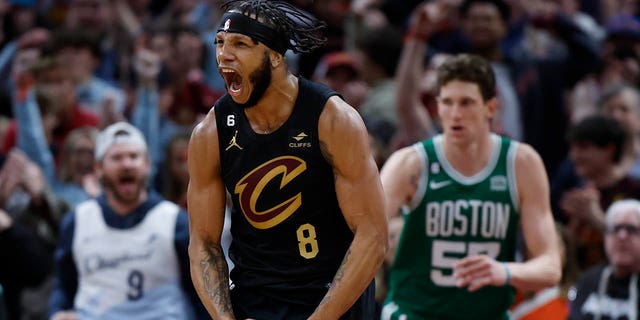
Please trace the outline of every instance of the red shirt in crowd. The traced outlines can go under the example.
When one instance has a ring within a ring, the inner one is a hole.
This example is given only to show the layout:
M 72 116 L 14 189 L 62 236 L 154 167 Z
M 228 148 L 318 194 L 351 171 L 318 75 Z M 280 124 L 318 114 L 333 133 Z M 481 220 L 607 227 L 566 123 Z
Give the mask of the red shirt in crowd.
M 52 151 L 55 159 L 57 158 L 58 152 L 62 147 L 68 135 L 72 130 L 86 126 L 93 127 L 98 127 L 99 121 L 99 116 L 92 112 L 77 105 L 72 110 L 73 114 L 70 119 L 69 123 L 58 127 L 54 130 L 51 144 L 49 146 Z M 0 148 L 0 152 L 6 155 L 16 144 L 17 138 L 17 124 L 15 120 L 12 120 L 9 125 L 6 132 Z

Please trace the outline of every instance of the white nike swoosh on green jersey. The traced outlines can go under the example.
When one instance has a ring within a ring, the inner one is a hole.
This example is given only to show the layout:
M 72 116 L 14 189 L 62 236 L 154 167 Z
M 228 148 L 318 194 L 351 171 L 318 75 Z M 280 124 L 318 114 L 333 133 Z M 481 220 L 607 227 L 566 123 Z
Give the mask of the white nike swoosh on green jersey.
M 450 180 L 445 180 L 443 181 L 438 181 L 440 182 L 432 181 L 431 181 L 429 185 L 432 190 L 433 188 L 433 190 L 442 188 L 452 183 L 452 181 Z

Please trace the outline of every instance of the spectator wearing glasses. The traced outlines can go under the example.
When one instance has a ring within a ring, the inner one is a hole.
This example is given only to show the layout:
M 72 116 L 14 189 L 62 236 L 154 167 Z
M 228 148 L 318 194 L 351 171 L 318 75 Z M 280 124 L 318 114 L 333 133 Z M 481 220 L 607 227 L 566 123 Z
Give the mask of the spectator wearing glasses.
M 615 201 L 606 211 L 605 250 L 609 262 L 603 265 L 592 267 L 583 274 L 569 294 L 572 299 L 571 307 L 570 320 L 591 319 L 638 319 L 638 272 L 640 268 L 640 201 L 629 199 Z

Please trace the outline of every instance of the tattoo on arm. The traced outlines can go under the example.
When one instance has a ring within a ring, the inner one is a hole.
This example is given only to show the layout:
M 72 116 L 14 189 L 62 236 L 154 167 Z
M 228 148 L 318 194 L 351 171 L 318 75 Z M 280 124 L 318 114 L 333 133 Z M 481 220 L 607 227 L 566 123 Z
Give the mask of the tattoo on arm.
M 412 186 L 416 189 L 418 188 L 419 180 L 419 174 L 416 172 L 414 172 L 410 177 L 410 182 Z
M 344 269 L 346 264 L 349 259 L 351 253 L 351 249 L 348 249 L 340 266 L 337 271 L 331 284 L 331 287 L 333 287 L 342 281 L 342 280 L 344 276 Z M 320 308 L 323 304 L 328 303 L 331 299 L 331 288 L 329 288 L 329 290 L 316 309 Z
M 218 309 L 221 314 L 232 313 L 232 307 L 230 298 L 229 287 L 228 269 L 222 248 L 219 244 L 208 243 L 203 250 L 204 252 L 204 256 L 200 262 L 200 266 L 202 270 L 202 278 L 203 288 L 211 300 Z
M 420 179 L 420 175 L 418 172 L 414 172 L 414 173 L 410 175 L 410 183 L 413 189 L 414 190 L 418 190 L 419 181 Z M 411 203 L 412 197 L 413 197 L 413 193 L 412 195 L 407 195 L 406 203 Z
M 333 285 L 337 284 L 337 283 L 341 282 L 344 276 L 344 268 L 346 264 L 350 257 L 351 251 L 351 249 L 348 249 L 341 264 L 336 273 L 333 280 Z
M 319 146 L 322 154 L 327 162 L 332 166 L 334 165 L 334 160 L 332 154 L 329 152 L 327 144 L 324 141 L 320 140 L 319 142 Z

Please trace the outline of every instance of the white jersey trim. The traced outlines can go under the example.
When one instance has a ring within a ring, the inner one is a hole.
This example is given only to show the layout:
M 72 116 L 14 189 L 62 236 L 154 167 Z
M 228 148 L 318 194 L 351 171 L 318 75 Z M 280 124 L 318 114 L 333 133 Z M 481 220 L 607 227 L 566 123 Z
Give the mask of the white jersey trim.
M 487 163 L 484 168 L 474 175 L 472 176 L 466 176 L 457 171 L 448 161 L 444 152 L 443 145 L 443 140 L 444 136 L 441 134 L 433 138 L 435 152 L 438 160 L 445 171 L 454 181 L 464 185 L 472 185 L 480 182 L 488 177 L 492 172 L 498 162 L 501 149 L 501 144 L 500 137 L 494 133 L 490 134 L 493 145 L 491 154 Z
M 517 178 L 515 162 L 519 144 L 518 142 L 511 140 L 509 148 L 507 155 L 506 166 L 507 164 L 507 174 L 509 186 L 509 189 L 513 207 L 518 213 L 519 207 L 519 195 L 517 185 Z
M 413 148 L 416 152 L 421 162 L 421 166 L 422 168 L 418 183 L 418 186 L 410 204 L 408 210 L 406 208 L 404 212 L 414 211 L 422 201 L 426 193 L 428 182 L 429 167 L 428 166 L 428 156 L 424 146 L 422 142 L 419 142 L 412 145 Z

